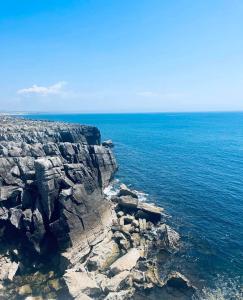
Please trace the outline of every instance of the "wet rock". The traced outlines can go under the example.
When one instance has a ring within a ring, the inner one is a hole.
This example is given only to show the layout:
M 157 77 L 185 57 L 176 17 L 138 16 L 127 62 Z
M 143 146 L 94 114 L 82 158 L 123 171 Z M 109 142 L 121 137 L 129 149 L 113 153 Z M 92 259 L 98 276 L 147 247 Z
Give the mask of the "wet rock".
M 160 239 L 158 239 L 158 243 L 160 244 L 160 248 L 171 249 L 177 249 L 178 247 L 180 237 L 178 233 L 175 231 L 169 226 L 165 224 L 163 224 L 159 227 L 158 232 L 159 237 L 160 235 Z
M 27 285 L 24 285 L 18 288 L 18 294 L 22 296 L 25 296 L 32 293 L 32 290 L 29 284 L 25 284 Z
M 155 222 L 155 223 L 160 221 L 161 219 L 161 215 L 163 211 L 163 209 L 153 205 L 142 202 L 139 202 L 137 208 L 144 213 L 144 218 L 148 220 L 149 221 Z
M 62 287 L 59 280 L 57 279 L 53 279 L 48 282 L 50 287 L 56 291 L 60 290 Z
M 127 196 L 131 196 L 131 197 L 136 199 L 138 198 L 137 194 L 128 188 L 125 184 L 121 184 L 120 187 L 120 189 L 117 196 L 120 197 Z
M 195 288 L 186 277 L 178 272 L 173 272 L 169 274 L 165 280 L 165 285 L 164 283 L 163 289 L 169 294 L 167 295 L 172 295 L 177 298 L 180 299 L 191 299 L 196 290 Z
M 114 145 L 112 141 L 113 140 L 107 140 L 103 142 L 102 141 L 102 145 L 109 148 L 113 148 L 114 146 Z

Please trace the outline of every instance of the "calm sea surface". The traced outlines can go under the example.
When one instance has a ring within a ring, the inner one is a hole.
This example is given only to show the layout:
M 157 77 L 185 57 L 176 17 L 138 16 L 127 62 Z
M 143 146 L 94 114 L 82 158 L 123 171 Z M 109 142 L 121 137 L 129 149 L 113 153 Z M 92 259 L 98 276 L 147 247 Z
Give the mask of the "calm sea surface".
M 243 113 L 187 113 L 179 114 L 169 113 L 165 114 L 64 114 L 28 115 L 29 118 L 55 120 L 95 125 L 101 130 L 103 140 L 112 139 L 115 144 L 115 152 L 120 167 L 117 178 L 136 189 L 148 193 L 149 199 L 165 208 L 167 213 L 170 217 L 168 221 L 180 234 L 182 238 L 182 248 L 170 267 L 187 275 L 195 284 L 201 288 L 205 287 L 204 299 L 241 299 L 242 293 L 243 257 Z

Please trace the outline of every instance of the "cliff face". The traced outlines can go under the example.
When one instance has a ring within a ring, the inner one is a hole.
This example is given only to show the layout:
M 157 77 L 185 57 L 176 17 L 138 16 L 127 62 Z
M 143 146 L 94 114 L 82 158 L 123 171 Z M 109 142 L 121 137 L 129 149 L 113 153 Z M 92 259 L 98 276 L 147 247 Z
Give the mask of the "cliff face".
M 17 258 L 23 265 L 32 258 L 41 257 L 51 252 L 66 252 L 66 256 L 72 261 L 78 253 L 80 257 L 89 252 L 90 247 L 104 237 L 107 228 L 111 225 L 113 214 L 110 203 L 103 196 L 103 188 L 107 186 L 117 168 L 116 162 L 109 145 L 103 146 L 100 141 L 100 133 L 98 129 L 90 126 L 72 125 L 55 122 L 33 121 L 1 116 L 0 121 L 0 240 L 2 252 L 6 249 L 14 249 L 18 254 Z

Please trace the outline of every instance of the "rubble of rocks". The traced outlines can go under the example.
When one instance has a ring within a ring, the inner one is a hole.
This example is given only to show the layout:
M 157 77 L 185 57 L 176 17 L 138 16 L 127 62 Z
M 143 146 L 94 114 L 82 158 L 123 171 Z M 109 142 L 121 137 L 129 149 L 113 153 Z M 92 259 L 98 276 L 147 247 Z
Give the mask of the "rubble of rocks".
M 70 293 L 74 299 L 98 299 L 113 300 L 140 299 L 151 296 L 153 300 L 153 289 L 160 289 L 160 294 L 164 292 L 164 298 L 159 299 L 169 299 L 168 295 L 176 295 L 176 297 L 170 299 L 190 299 L 194 292 L 194 288 L 186 278 L 181 274 L 177 272 L 173 272 L 169 274 L 162 280 L 160 277 L 156 257 L 156 251 L 163 249 L 170 251 L 175 251 L 179 243 L 179 235 L 161 220 L 163 209 L 147 203 L 139 202 L 136 193 L 127 188 L 124 184 L 121 188 L 117 195 L 111 198 L 117 218 L 113 222 L 111 230 L 105 239 L 95 246 L 83 262 L 77 264 L 72 268 L 67 270 L 64 275 L 64 279 L 68 287 Z

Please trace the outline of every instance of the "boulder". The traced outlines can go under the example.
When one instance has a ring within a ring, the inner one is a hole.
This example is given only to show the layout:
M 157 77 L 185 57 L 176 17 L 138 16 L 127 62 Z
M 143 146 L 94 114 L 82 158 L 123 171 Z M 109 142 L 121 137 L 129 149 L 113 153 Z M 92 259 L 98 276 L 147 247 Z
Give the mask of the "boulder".
M 131 210 L 136 210 L 138 205 L 138 199 L 134 198 L 130 196 L 121 196 L 123 197 L 119 197 L 118 203 L 121 208 Z
M 108 293 L 111 292 L 116 292 L 126 287 L 126 281 L 129 275 L 130 275 L 130 271 L 124 271 L 120 273 L 110 278 L 109 278 L 104 282 L 103 283 L 103 287 L 104 291 Z
M 72 297 L 76 298 L 83 294 L 87 295 L 91 297 L 99 295 L 101 292 L 101 290 L 95 281 L 89 277 L 87 273 L 83 272 L 76 272 L 70 269 L 65 273 L 63 277 L 70 293 Z M 77 298 L 80 299 L 82 298 Z
M 125 184 L 121 184 L 120 187 L 120 189 L 117 196 L 119 197 L 126 196 L 132 196 L 130 197 L 135 198 L 137 199 L 138 197 L 136 193 L 128 188 Z
M 160 236 L 159 241 L 158 239 L 161 248 L 170 249 L 177 249 L 178 247 L 180 237 L 178 233 L 169 226 L 165 224 L 163 224 L 159 227 L 158 232 L 158 236 Z
M 117 260 L 111 265 L 109 269 L 111 274 L 115 275 L 123 271 L 129 271 L 133 268 L 134 268 L 137 262 L 140 257 L 140 252 L 138 249 L 134 248 L 132 248 L 124 255 Z
M 142 218 L 145 218 L 146 220 L 151 221 L 155 223 L 159 222 L 161 219 L 162 214 L 163 210 L 162 208 L 146 203 L 142 202 L 139 202 L 137 208 L 137 209 L 143 213 L 139 215 L 140 214 L 136 215 Z
M 100 243 L 94 247 L 90 256 L 91 256 L 88 260 L 87 264 L 87 268 L 91 271 L 99 269 L 100 270 L 106 269 L 109 265 L 110 265 L 119 257 L 120 253 L 120 251 L 118 245 L 114 240 L 109 240 L 111 241 L 104 240 L 104 241 Z

